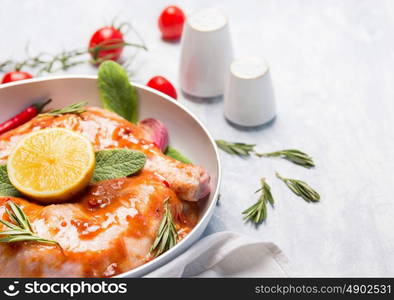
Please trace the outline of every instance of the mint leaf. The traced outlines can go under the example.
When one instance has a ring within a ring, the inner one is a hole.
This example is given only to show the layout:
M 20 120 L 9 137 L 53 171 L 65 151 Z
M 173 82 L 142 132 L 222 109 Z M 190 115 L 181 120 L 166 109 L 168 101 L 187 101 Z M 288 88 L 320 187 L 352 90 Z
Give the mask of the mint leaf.
M 191 164 L 192 162 L 186 157 L 177 150 L 174 148 L 170 146 L 168 146 L 164 154 L 172 158 L 181 162 Z
M 137 123 L 138 119 L 138 96 L 135 88 L 130 83 L 126 71 L 118 64 L 113 61 L 105 61 L 100 65 L 98 73 L 98 87 L 100 98 L 105 109 L 107 109 L 116 113 L 132 123 Z
M 7 167 L 4 165 L 0 165 L 0 196 L 8 196 L 17 197 L 21 196 L 21 195 L 11 183 L 9 179 L 7 171 Z
M 125 177 L 126 177 L 135 173 L 142 169 L 146 161 L 146 157 L 144 153 L 136 151 L 124 149 L 111 149 L 109 150 L 103 150 L 96 152 L 96 164 L 92 180 L 94 182 Z

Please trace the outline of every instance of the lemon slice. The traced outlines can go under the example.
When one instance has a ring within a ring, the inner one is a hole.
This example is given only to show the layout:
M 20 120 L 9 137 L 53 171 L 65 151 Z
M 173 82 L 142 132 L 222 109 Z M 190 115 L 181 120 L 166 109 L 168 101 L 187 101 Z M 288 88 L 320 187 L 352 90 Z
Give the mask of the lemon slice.
M 66 200 L 83 189 L 89 182 L 93 174 L 95 163 L 95 155 L 92 143 L 81 135 L 73 131 L 61 128 L 53 128 L 36 131 L 28 135 L 21 140 L 13 150 L 8 159 L 7 166 L 9 178 L 14 187 L 25 195 L 38 201 L 45 203 L 51 203 Z

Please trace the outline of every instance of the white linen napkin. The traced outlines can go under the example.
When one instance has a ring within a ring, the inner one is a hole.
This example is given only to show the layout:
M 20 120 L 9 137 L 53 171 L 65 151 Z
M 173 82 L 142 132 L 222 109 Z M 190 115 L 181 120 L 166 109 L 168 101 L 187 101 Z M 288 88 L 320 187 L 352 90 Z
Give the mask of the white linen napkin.
M 232 232 L 220 232 L 208 236 L 199 241 L 192 246 L 185 252 L 176 258 L 160 268 L 148 274 L 144 277 L 286 277 L 290 276 L 291 270 L 289 262 L 280 249 L 275 244 L 258 241 L 249 237 Z

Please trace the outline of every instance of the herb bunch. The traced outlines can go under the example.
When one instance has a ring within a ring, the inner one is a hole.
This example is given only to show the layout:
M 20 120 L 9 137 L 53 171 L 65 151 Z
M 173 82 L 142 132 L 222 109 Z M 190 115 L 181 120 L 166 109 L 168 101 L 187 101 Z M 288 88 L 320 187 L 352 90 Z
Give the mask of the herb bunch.
M 277 157 L 285 159 L 295 164 L 309 169 L 316 166 L 311 156 L 302 151 L 295 149 L 287 149 L 278 151 L 263 153 L 259 153 L 255 151 L 256 144 L 249 144 L 237 142 L 230 142 L 222 140 L 216 140 L 216 143 L 219 148 L 229 154 L 244 157 L 249 157 L 254 154 L 258 157 Z M 274 206 L 274 201 L 269 187 L 264 178 L 261 181 L 261 188 L 255 192 L 263 192 L 256 203 L 244 211 L 242 212 L 245 220 L 258 224 L 265 220 L 267 217 L 267 202 Z M 278 173 L 276 171 L 276 177 L 283 181 L 290 190 L 296 195 L 308 202 L 317 202 L 321 199 L 319 193 L 317 192 L 304 181 L 283 177 Z

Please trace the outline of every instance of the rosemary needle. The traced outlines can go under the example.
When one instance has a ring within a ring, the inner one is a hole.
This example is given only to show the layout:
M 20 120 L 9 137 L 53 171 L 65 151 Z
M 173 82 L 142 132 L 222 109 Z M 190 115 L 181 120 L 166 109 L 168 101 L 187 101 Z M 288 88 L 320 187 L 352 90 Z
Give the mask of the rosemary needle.
M 307 202 L 318 202 L 320 199 L 320 195 L 311 187 L 305 182 L 300 180 L 293 179 L 282 177 L 277 171 L 276 173 L 276 177 L 283 181 L 294 194 L 302 198 Z

